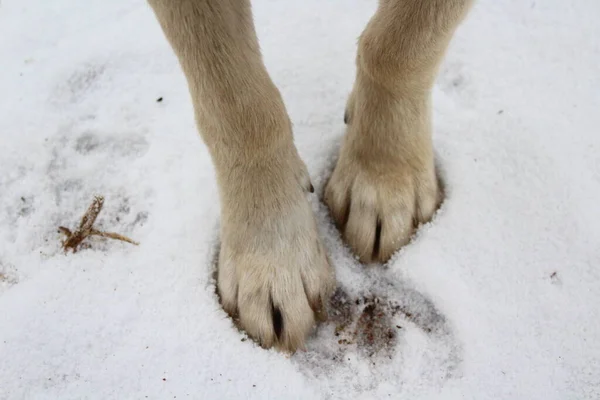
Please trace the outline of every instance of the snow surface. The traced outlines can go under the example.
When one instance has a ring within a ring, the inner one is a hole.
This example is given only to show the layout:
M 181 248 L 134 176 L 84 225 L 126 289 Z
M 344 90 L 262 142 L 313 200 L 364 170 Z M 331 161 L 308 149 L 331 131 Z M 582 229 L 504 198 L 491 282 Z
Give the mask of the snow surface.
M 192 108 L 183 74 L 149 7 L 142 1 L 4 0 L 0 5 L 0 399 L 165 399 L 169 398 L 344 399 L 600 399 L 600 103 L 600 3 L 594 0 L 564 1 L 480 0 L 458 32 L 444 62 L 434 92 L 434 141 L 448 197 L 439 213 L 386 267 L 361 267 L 342 243 L 322 204 L 313 198 L 323 236 L 351 309 L 354 297 L 375 297 L 404 311 L 383 321 L 398 330 L 392 343 L 372 353 L 357 343 L 339 343 L 332 323 L 321 327 L 309 342 L 308 351 L 291 357 L 259 348 L 234 327 L 217 302 L 212 277 L 218 221 L 217 193 L 209 155 L 195 131 Z M 376 6 L 375 0 L 305 0 L 296 2 L 256 0 L 254 10 L 266 64 L 283 95 L 295 128 L 296 142 L 319 192 L 333 164 L 343 129 L 343 108 L 353 80 L 356 39 Z M 106 195 L 105 208 L 98 220 L 103 228 L 125 234 L 142 243 L 139 247 L 114 241 L 94 240 L 90 249 L 63 255 L 56 227 L 76 225 L 95 193 Z

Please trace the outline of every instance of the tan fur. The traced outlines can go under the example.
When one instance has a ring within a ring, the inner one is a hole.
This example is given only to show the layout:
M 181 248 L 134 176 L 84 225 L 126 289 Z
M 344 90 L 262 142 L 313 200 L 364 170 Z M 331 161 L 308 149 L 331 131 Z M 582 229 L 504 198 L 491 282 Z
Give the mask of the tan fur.
M 271 80 L 262 61 L 248 0 L 148 0 L 179 60 L 188 81 L 199 130 L 211 154 L 217 174 L 221 206 L 221 249 L 218 268 L 218 288 L 223 306 L 251 336 L 264 346 L 293 351 L 301 347 L 316 321 L 324 316 L 324 307 L 335 284 L 335 278 L 320 240 L 306 192 L 312 188 L 306 168 L 294 147 L 290 122 L 279 92 Z M 379 7 L 360 39 L 357 60 L 357 78 L 347 106 L 348 130 L 337 165 L 325 191 L 325 200 L 345 238 L 364 262 L 385 261 L 410 238 L 415 222 L 428 221 L 440 199 L 434 168 L 430 121 L 430 92 L 438 66 L 454 30 L 467 11 L 471 0 L 381 0 Z
M 452 34 L 470 5 L 471 0 L 383 0 L 360 38 L 357 59 L 357 78 L 346 109 L 347 133 L 334 171 L 325 190 L 325 200 L 343 236 L 363 262 L 386 262 L 395 251 L 408 242 L 417 225 L 429 221 L 442 198 L 435 173 L 431 134 L 430 93 L 438 67 Z

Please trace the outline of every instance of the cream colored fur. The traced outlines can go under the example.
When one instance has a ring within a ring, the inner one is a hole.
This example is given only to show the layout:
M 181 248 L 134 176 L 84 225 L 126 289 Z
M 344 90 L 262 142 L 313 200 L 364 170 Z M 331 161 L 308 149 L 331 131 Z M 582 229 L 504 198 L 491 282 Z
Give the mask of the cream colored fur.
M 325 200 L 343 236 L 363 262 L 385 262 L 400 247 L 408 242 L 416 226 L 429 220 L 440 202 L 441 195 L 435 171 L 431 134 L 430 93 L 439 64 L 455 29 L 468 10 L 471 0 L 383 0 L 360 38 L 357 59 L 357 76 L 346 110 L 347 131 L 336 167 L 326 187 Z
M 294 146 L 290 122 L 279 92 L 271 80 L 262 61 L 248 0 L 148 0 L 179 60 L 188 81 L 199 130 L 211 154 L 216 170 L 221 202 L 221 247 L 218 269 L 218 289 L 224 309 L 262 346 L 292 351 L 303 347 L 305 339 L 317 321 L 325 317 L 325 306 L 335 286 L 335 279 L 319 237 L 307 194 L 312 188 L 307 171 Z M 430 92 L 438 66 L 454 30 L 467 11 L 472 0 L 381 0 L 379 7 L 360 39 L 357 60 L 357 78 L 346 109 L 348 127 L 337 165 L 325 191 L 325 200 L 344 237 L 364 262 L 385 261 L 408 240 L 416 224 L 429 220 L 440 200 L 440 192 L 435 175 L 430 124 Z

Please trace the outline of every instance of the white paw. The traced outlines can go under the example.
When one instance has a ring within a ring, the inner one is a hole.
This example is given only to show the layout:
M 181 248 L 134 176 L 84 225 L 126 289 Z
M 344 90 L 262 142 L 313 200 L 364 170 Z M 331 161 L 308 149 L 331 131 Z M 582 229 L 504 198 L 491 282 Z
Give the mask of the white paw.
M 408 243 L 418 225 L 429 221 L 436 210 L 441 200 L 441 193 L 436 176 L 432 150 L 426 143 L 418 146 L 414 152 L 408 151 L 399 152 L 385 151 L 371 147 L 369 138 L 355 136 L 361 133 L 348 129 L 348 135 L 355 135 L 346 138 L 335 169 L 326 186 L 324 199 L 342 236 L 363 263 L 386 262 L 399 248 Z M 377 132 L 366 132 L 362 135 L 377 135 Z
M 319 238 L 312 210 L 306 196 L 311 184 L 306 179 L 304 166 L 302 161 L 283 158 L 269 162 L 264 168 L 259 166 L 245 166 L 244 171 L 245 178 L 234 185 L 228 184 L 222 194 L 222 218 L 221 247 L 218 266 L 218 289 L 223 307 L 249 335 L 266 348 L 275 347 L 281 350 L 292 352 L 303 347 L 307 336 L 318 321 L 326 318 L 325 306 L 335 286 L 334 274 Z

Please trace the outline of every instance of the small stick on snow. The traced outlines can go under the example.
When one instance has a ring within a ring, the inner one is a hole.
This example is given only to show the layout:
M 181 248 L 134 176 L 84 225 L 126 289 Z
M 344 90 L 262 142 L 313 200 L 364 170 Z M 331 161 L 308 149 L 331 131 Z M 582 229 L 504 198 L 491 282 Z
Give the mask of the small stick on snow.
M 83 216 L 79 226 L 74 232 L 67 228 L 62 226 L 58 227 L 59 231 L 65 235 L 66 237 L 62 244 L 63 249 L 66 251 L 70 249 L 76 252 L 83 240 L 89 236 L 99 236 L 127 242 L 136 245 L 140 244 L 125 236 L 116 233 L 99 231 L 93 227 L 93 225 L 98 215 L 101 211 L 104 203 L 104 196 L 95 196 L 93 201 Z
M 109 238 L 126 242 L 136 245 L 139 245 L 139 243 L 125 236 L 121 235 L 117 233 L 109 232 L 97 231 L 99 230 L 92 229 L 90 236 L 93 235 Z

